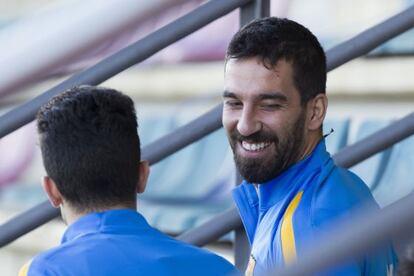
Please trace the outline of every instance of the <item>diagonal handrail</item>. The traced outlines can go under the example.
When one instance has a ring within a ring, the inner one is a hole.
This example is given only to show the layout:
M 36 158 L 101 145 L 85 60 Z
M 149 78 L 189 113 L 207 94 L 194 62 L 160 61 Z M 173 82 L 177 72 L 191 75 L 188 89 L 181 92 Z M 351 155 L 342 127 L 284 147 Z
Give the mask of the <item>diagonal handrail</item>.
M 358 35 L 336 46 L 327 52 L 327 65 L 328 71 L 332 70 L 342 65 L 349 60 L 350 56 L 353 59 L 366 54 L 381 44 L 394 37 L 414 27 L 414 4 L 408 8 L 383 21 L 382 23 L 377 24 L 370 28 L 369 28 Z
M 218 104 L 218 105 L 197 118 L 182 126 L 176 129 L 172 132 L 160 138 L 144 147 L 142 151 L 142 159 L 148 160 L 152 165 L 174 153 L 190 144 L 202 138 L 212 132 L 222 127 L 221 117 L 222 111 L 222 104 Z
M 367 30 L 327 52 L 328 66 L 328 70 L 331 70 L 358 56 L 366 53 L 382 43 L 411 28 L 414 24 L 414 6 L 402 12 Z M 221 127 L 221 110 L 219 105 L 206 114 L 198 118 L 168 135 L 163 137 L 152 143 L 143 149 L 143 156 L 153 164 L 185 146 L 180 142 L 183 138 L 189 141 L 195 141 L 201 138 L 204 134 L 194 133 L 190 126 L 194 126 L 200 124 L 202 129 L 207 133 L 215 130 Z M 0 226 L 0 246 L 3 246 L 37 227 L 41 225 L 48 220 L 52 219 L 58 215 L 58 212 L 48 205 L 42 203 L 17 216 Z M 8 128 L 3 122 L 3 117 L 0 117 L 0 137 L 9 131 L 15 130 L 11 127 Z M 31 212 L 42 210 L 40 213 L 44 215 L 41 222 L 31 218 Z M 10 230 L 14 224 L 19 224 L 21 228 L 17 235 Z M 370 30 L 376 32 L 375 43 L 371 43 L 372 38 L 370 34 Z M 174 143 L 170 143 L 172 137 L 176 137 Z M 173 151 L 170 147 L 178 145 Z M 23 109 L 22 112 L 28 112 Z M 381 30 L 385 30 L 383 34 Z

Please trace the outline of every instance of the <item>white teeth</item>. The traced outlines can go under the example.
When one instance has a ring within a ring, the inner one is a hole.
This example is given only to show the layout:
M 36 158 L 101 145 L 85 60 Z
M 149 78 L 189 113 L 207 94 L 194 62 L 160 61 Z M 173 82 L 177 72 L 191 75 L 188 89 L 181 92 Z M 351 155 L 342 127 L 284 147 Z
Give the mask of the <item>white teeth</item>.
M 265 143 L 264 142 L 258 143 L 249 143 L 243 140 L 241 144 L 244 149 L 248 151 L 260 151 L 269 146 L 270 144 L 269 142 Z

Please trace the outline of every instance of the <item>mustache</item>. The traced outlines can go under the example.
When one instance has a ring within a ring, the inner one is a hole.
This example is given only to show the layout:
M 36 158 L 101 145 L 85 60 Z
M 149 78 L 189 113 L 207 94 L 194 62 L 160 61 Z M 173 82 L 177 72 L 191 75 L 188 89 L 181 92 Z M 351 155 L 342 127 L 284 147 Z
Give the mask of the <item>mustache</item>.
M 236 128 L 230 133 L 230 137 L 232 141 L 248 141 L 256 143 L 261 142 L 275 141 L 277 145 L 279 139 L 277 135 L 277 134 L 261 130 L 248 136 L 246 136 L 242 135 Z

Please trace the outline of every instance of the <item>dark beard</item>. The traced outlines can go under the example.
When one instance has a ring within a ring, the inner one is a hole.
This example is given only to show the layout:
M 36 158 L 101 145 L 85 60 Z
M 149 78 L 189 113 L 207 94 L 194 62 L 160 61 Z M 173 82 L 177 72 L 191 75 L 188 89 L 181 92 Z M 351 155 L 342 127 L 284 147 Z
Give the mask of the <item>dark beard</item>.
M 235 163 L 242 177 L 250 183 L 264 183 L 274 178 L 289 167 L 298 161 L 302 150 L 304 137 L 305 112 L 303 111 L 288 133 L 284 142 L 280 140 L 276 133 L 271 133 L 263 131 L 258 132 L 246 137 L 241 135 L 236 128 L 230 135 L 230 144 L 233 151 Z M 236 151 L 236 142 L 247 140 L 253 142 L 273 142 L 275 146 L 275 152 L 270 158 L 262 159 L 248 158 L 244 158 L 238 155 Z

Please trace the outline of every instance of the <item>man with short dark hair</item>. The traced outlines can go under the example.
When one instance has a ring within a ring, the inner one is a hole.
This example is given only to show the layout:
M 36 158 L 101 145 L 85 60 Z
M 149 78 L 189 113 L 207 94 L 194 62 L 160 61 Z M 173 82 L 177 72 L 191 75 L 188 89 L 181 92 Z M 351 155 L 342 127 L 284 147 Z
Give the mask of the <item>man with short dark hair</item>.
M 43 186 L 52 205 L 56 208 L 60 207 L 63 219 L 69 226 L 63 237 L 61 245 L 39 255 L 21 269 L 20 275 L 211 275 L 233 275 L 237 273 L 236 269 L 224 259 L 206 251 L 173 239 L 150 227 L 146 221 L 136 210 L 136 194 L 144 191 L 149 171 L 148 161 L 140 161 L 140 147 L 135 110 L 132 99 L 116 90 L 87 86 L 73 88 L 52 99 L 39 110 L 37 117 L 37 124 L 42 155 L 47 175 L 43 180 Z
M 326 82 L 326 58 L 323 50 L 316 37 L 307 29 L 301 25 L 288 19 L 266 18 L 253 21 L 236 33 L 228 46 L 225 69 L 225 84 L 223 114 L 223 121 L 239 172 L 245 181 L 236 188 L 233 195 L 252 247 L 251 255 L 247 275 L 270 275 L 275 268 L 293 263 L 302 256 L 306 244 L 320 233 L 325 226 L 335 220 L 346 217 L 354 209 L 363 205 L 378 207 L 369 190 L 362 180 L 348 170 L 336 166 L 325 147 L 325 141 L 322 131 L 322 124 L 326 113 L 328 102 L 325 92 Z M 396 261 L 393 249 L 390 247 L 361 259 L 351 260 L 346 264 L 326 272 L 327 275 L 388 275 L 393 271 Z

